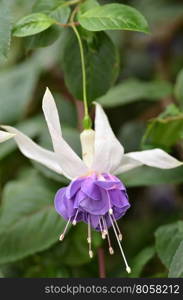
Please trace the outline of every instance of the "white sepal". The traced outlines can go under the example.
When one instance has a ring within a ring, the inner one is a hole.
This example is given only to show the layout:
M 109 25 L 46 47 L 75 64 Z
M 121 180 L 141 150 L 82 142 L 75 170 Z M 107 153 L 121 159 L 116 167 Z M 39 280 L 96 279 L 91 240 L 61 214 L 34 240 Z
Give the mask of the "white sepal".
M 43 148 L 38 145 L 27 136 L 15 128 L 10 126 L 1 126 L 2 128 L 6 130 L 10 133 L 14 135 L 14 138 L 20 150 L 24 155 L 30 159 L 32 159 L 44 165 L 50 169 L 58 173 L 59 174 L 63 174 L 61 167 L 60 167 L 56 157 L 55 153 L 47 150 Z
M 62 138 L 62 134 L 61 129 L 59 117 L 56 105 L 53 97 L 49 89 L 47 88 L 43 98 L 42 107 L 46 122 L 49 130 L 53 145 L 53 149 L 54 148 L 55 136 L 56 134 L 58 138 Z
M 133 152 L 125 154 L 123 158 L 120 166 L 116 169 L 115 173 L 116 175 L 125 172 L 142 165 L 147 165 L 147 166 L 159 168 L 164 169 L 169 169 L 178 167 L 182 165 L 183 165 L 183 163 L 180 161 L 176 159 L 162 150 L 157 148 L 157 149 Z
M 10 139 L 11 138 L 12 138 L 16 135 L 14 134 L 13 134 L 3 131 L 0 130 L 0 143 L 1 143 Z
M 108 172 L 113 173 L 120 164 L 124 153 L 124 151 L 123 147 L 115 136 L 112 130 L 107 117 L 105 113 L 100 105 L 96 103 L 95 129 L 95 149 L 94 162 L 92 168 L 99 172 Z
M 83 175 L 87 173 L 88 171 L 88 169 L 86 165 L 72 149 L 68 144 L 63 138 L 61 139 L 56 136 L 56 133 L 55 135 L 54 148 L 57 159 L 59 163 L 62 167 L 63 174 L 70 179 L 74 179 L 75 178 Z
M 51 93 L 48 88 L 47 89 L 43 98 L 43 102 L 42 107 L 43 107 L 43 111 L 47 124 L 52 140 L 54 150 L 58 161 L 62 169 L 63 174 L 70 179 L 80 176 L 86 173 L 87 173 L 88 169 L 84 163 L 80 158 L 72 149 L 64 139 L 62 136 L 61 129 L 58 112 L 57 109 L 54 99 Z

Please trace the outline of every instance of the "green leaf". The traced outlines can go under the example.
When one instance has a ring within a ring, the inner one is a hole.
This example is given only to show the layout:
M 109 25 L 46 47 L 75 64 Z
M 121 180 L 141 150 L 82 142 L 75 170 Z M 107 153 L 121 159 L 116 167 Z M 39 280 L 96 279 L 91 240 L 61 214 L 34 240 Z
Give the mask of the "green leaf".
M 129 277 L 135 278 L 139 277 L 145 266 L 152 258 L 155 254 L 155 250 L 154 247 L 148 247 L 144 249 L 135 257 L 135 258 L 132 265 L 133 265 L 132 272 Z
M 170 224 L 159 227 L 155 233 L 156 243 L 156 250 L 161 260 L 168 269 L 169 269 L 170 266 L 173 258 L 177 250 L 183 239 L 183 221 L 179 221 L 176 223 Z
M 56 10 L 51 11 L 50 15 L 49 13 L 50 17 L 51 17 L 60 23 L 65 24 L 66 24 L 69 18 L 70 14 L 70 8 L 67 6 L 62 6 L 55 9 Z
M 146 100 L 153 101 L 161 100 L 162 98 L 170 96 L 172 92 L 172 86 L 169 82 L 165 81 L 152 81 L 146 82 L 136 79 L 128 79 L 123 81 L 123 82 L 112 88 L 110 90 L 107 94 L 96 100 L 105 107 L 114 107 L 116 106 L 129 104 L 136 101 Z
M 70 7 L 65 5 L 66 3 L 65 1 L 55 0 L 50 1 L 40 0 L 41 1 L 37 1 L 33 7 L 33 12 L 40 13 L 40 12 L 50 16 L 51 17 L 59 22 L 63 24 L 66 24 L 68 20 L 70 13 L 71 12 Z
M 176 80 L 175 87 L 174 91 L 176 98 L 179 102 L 180 107 L 183 108 L 183 68 L 179 73 Z
M 156 147 L 161 148 L 167 151 L 170 151 L 172 146 L 176 144 L 182 138 L 183 126 L 183 115 L 176 106 L 172 104 L 172 105 L 167 106 L 166 110 L 156 118 L 150 121 L 143 137 L 142 143 L 142 147 L 146 149 L 152 149 L 150 148 Z
M 148 26 L 147 22 L 140 12 L 133 8 L 129 6 L 121 4 L 106 4 L 108 5 L 99 6 L 95 8 L 91 9 L 87 11 L 83 14 L 79 15 L 79 21 L 82 27 L 86 29 L 91 31 L 112 30 L 130 30 L 143 32 L 148 33 Z
M 7 57 L 10 46 L 11 38 L 11 27 L 12 27 L 11 23 L 11 19 L 9 7 L 8 2 L 4 0 L 0 2 L 0 62 L 4 61 Z
M 64 97 L 60 94 L 54 93 L 54 97 L 59 114 L 59 116 L 61 117 L 62 125 L 63 123 L 64 127 L 71 128 L 73 129 L 73 133 L 75 131 L 79 132 L 76 130 L 77 126 L 77 114 L 75 104 Z M 72 114 L 72 118 L 70 117 Z M 70 144 L 70 141 L 69 142 Z
M 52 25 L 52 26 L 40 33 L 32 36 L 25 37 L 25 40 L 24 40 L 26 48 L 28 49 L 32 49 L 42 47 L 46 47 L 54 43 L 59 37 L 62 29 L 55 25 Z
M 56 21 L 50 17 L 42 13 L 34 13 L 25 17 L 24 17 L 18 21 L 15 25 L 13 29 L 13 35 L 17 37 L 23 37 L 33 35 L 41 32 L 45 30 L 51 26 L 52 25 L 56 23 Z
M 56 190 L 45 182 L 38 176 L 35 173 L 34 176 L 18 181 L 11 182 L 6 185 L 3 195 L 3 201 L 0 218 L 0 263 L 12 262 L 37 252 L 42 251 L 48 248 L 56 242 L 60 233 L 63 229 L 65 223 L 55 211 L 53 204 L 53 200 Z
M 37 62 L 36 58 L 34 56 L 25 62 L 14 67 L 9 70 L 4 71 L 0 73 L 0 92 L 1 90 L 0 97 L 0 124 L 5 123 L 5 124 L 14 122 L 24 115 L 29 104 L 36 84 L 39 77 L 40 71 L 40 67 Z
M 182 278 L 183 276 L 183 254 L 182 256 L 183 250 L 183 241 L 182 241 L 177 249 L 170 265 L 170 269 L 169 272 L 168 277 L 177 278 Z
M 107 90 L 111 87 L 115 80 L 118 72 L 119 64 L 119 60 L 116 49 L 113 43 L 107 34 L 103 32 L 93 33 L 92 34 L 87 32 L 87 34 L 82 34 L 85 57 L 86 72 L 87 86 L 87 95 L 90 102 L 107 92 Z M 65 42 L 65 46 L 62 58 L 62 66 L 64 71 L 66 84 L 70 91 L 77 99 L 81 100 L 83 99 L 82 84 L 81 62 L 80 53 L 77 41 L 73 31 L 67 32 L 66 30 L 67 36 Z
M 48 13 L 53 10 L 62 5 L 66 2 L 62 0 L 51 0 L 53 1 L 47 0 L 36 0 L 32 8 L 32 11 L 35 12 L 41 12 Z
M 124 147 L 126 152 L 130 152 L 134 151 L 141 150 L 140 144 L 141 146 L 141 140 L 145 130 L 145 123 L 137 120 L 137 121 L 124 122 L 126 123 L 121 127 L 117 136 L 118 139 Z M 129 138 L 129 136 L 133 136 L 133 138 Z
M 169 184 L 182 183 L 183 181 L 183 167 L 179 167 L 177 168 L 164 170 L 156 168 L 154 168 L 146 166 L 142 166 L 129 171 L 124 173 L 120 175 L 119 176 L 126 186 L 131 187 L 140 186 L 157 185 L 162 184 L 166 184 L 171 183 Z
M 98 7 L 99 5 L 98 1 L 96 0 L 87 0 L 85 1 L 80 5 L 79 10 L 77 17 L 78 17 L 82 14 L 91 9 L 95 7 Z

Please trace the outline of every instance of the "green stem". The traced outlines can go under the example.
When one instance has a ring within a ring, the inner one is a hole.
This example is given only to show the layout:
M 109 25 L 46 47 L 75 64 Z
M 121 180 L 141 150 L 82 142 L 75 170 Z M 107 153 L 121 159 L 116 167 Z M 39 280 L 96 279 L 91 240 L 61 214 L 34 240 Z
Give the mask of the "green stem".
M 78 42 L 80 50 L 81 60 L 82 73 L 83 83 L 83 95 L 84 107 L 85 117 L 88 117 L 88 108 L 87 99 L 86 82 L 86 73 L 85 66 L 84 51 L 82 42 L 78 31 L 74 25 L 70 26 L 72 27 L 74 32 L 75 32 Z
M 78 10 L 79 6 L 78 4 L 73 11 L 71 15 L 70 21 L 72 25 L 71 26 L 77 38 L 79 46 L 81 59 L 82 77 L 83 96 L 84 108 L 84 114 L 83 125 L 84 129 L 90 129 L 91 127 L 91 120 L 89 116 L 88 109 L 87 97 L 86 80 L 86 72 L 85 63 L 84 50 L 81 38 L 79 33 L 75 25 L 74 24 L 74 18 Z M 83 0 L 79 1 L 82 2 L 82 1 Z

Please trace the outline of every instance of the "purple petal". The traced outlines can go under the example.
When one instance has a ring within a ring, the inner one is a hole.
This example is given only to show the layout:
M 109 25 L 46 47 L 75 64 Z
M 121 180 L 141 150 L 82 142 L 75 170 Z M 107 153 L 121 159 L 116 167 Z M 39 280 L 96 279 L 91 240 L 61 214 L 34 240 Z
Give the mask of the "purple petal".
M 56 194 L 54 199 L 54 203 L 56 211 L 60 214 L 61 208 L 62 210 L 63 197 L 65 194 L 67 188 L 62 188 L 58 190 Z
M 84 179 L 86 178 L 82 177 L 80 178 L 79 178 L 71 182 L 67 188 L 66 193 L 67 198 L 72 198 L 79 190 L 81 186 L 81 183 L 86 180 Z
M 121 187 L 121 183 L 116 182 L 112 181 L 98 181 L 94 183 L 96 184 L 96 185 L 104 189 L 109 190 L 116 189 L 120 189 Z
M 54 201 L 56 211 L 66 219 L 68 219 L 74 215 L 75 215 L 74 203 L 73 202 L 71 199 L 67 199 L 66 194 L 66 188 L 61 188 L 56 194 Z
M 128 198 L 126 193 L 120 190 L 111 190 L 109 191 L 108 191 L 110 199 L 112 206 L 114 205 L 115 206 L 121 208 L 127 205 L 129 205 L 129 203 Z
M 80 202 L 79 208 L 80 207 L 87 212 L 94 215 L 104 215 L 109 209 L 109 202 L 105 200 L 107 199 L 102 199 L 98 201 L 92 200 L 94 199 L 86 198 Z
M 128 205 L 124 206 L 125 207 L 118 209 L 120 208 L 114 208 L 113 210 L 113 214 L 116 220 L 120 219 L 124 214 L 125 216 L 126 211 L 130 208 L 130 204 L 128 202 Z
M 100 175 L 98 179 L 95 183 L 95 184 L 104 189 L 108 190 L 115 189 L 126 190 L 125 186 L 122 183 L 118 178 L 110 174 L 106 173 L 104 173 L 104 175 L 103 173 L 101 177 Z
M 112 208 L 113 210 L 113 215 L 116 220 L 123 216 L 127 210 L 130 206 L 127 193 L 125 187 L 118 178 L 108 173 L 100 175 L 93 173 L 92 175 L 85 177 L 81 177 L 71 182 L 67 188 L 63 188 L 58 191 L 55 197 L 55 208 L 57 212 L 67 220 L 71 217 L 71 222 L 74 218 L 78 222 L 82 221 L 88 224 L 88 217 L 90 217 L 90 222 L 92 227 L 96 230 L 100 230 L 99 221 L 100 216 L 103 216 L 105 219 L 108 227 L 112 226 L 111 221 L 109 214 L 109 209 Z
M 90 219 L 91 225 L 93 228 L 97 228 L 97 227 L 99 223 L 99 217 L 95 215 L 90 215 Z
M 86 198 L 86 195 L 80 190 L 75 197 L 74 202 L 74 208 L 78 208 L 80 204 L 81 201 Z
M 85 194 L 85 195 L 94 200 L 100 200 L 101 196 L 101 194 L 100 190 L 96 185 L 94 180 L 92 179 L 94 178 L 88 177 L 81 185 L 81 189 Z

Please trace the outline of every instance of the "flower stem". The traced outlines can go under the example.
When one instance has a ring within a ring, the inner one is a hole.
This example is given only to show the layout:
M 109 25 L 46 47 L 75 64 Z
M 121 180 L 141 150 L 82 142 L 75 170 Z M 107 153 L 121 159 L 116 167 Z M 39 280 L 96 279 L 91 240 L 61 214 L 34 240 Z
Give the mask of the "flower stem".
M 71 24 L 71 26 L 77 38 L 79 47 L 81 60 L 82 76 L 82 83 L 83 93 L 84 111 L 84 116 L 83 123 L 84 129 L 90 129 L 91 127 L 91 120 L 89 116 L 88 109 L 87 95 L 86 80 L 86 71 L 85 64 L 84 49 L 81 37 L 80 36 L 79 32 L 74 23 L 74 18 L 76 13 L 77 13 L 79 6 L 76 6 L 72 13 L 70 20 Z
M 75 32 L 76 36 L 77 37 L 80 50 L 81 60 L 82 73 L 83 81 L 83 99 L 84 103 L 85 117 L 88 116 L 88 107 L 87 100 L 86 83 L 86 73 L 85 66 L 84 51 L 82 42 L 78 31 L 74 25 L 70 26 L 72 27 L 74 32 Z

